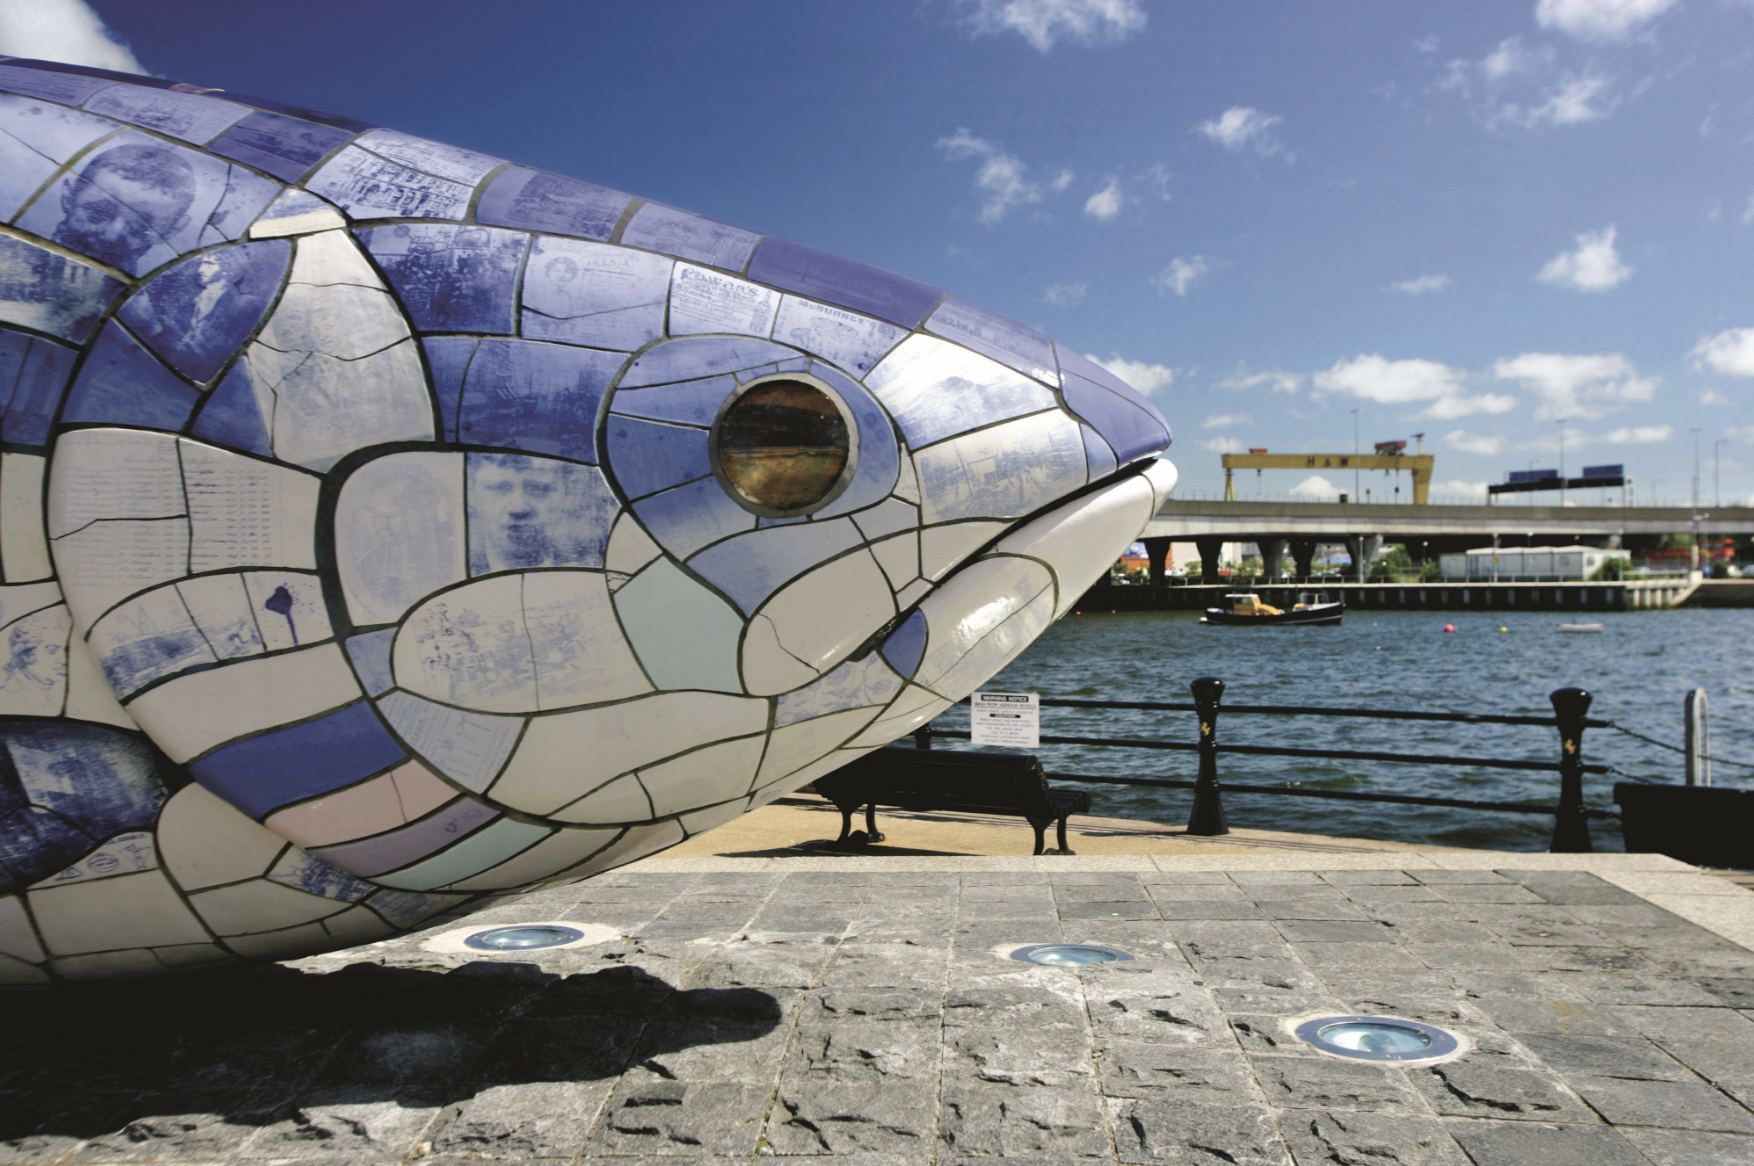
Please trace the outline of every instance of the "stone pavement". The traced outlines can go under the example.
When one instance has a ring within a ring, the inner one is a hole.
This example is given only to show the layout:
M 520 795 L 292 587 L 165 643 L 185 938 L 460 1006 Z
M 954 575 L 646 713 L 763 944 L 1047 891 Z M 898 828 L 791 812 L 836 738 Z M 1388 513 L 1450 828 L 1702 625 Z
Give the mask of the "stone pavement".
M 1444 856 L 1284 856 L 1173 859 L 658 859 L 582 884 L 503 901 L 466 925 L 562 920 L 610 926 L 626 937 L 561 951 L 459 955 L 427 950 L 418 936 L 242 974 L 11 996 L 0 1042 L 0 1161 L 21 1163 L 603 1161 L 834 1159 L 861 1166 L 990 1161 L 1255 1164 L 1731 1166 L 1754 1160 L 1754 953 L 1717 933 L 1714 897 L 1729 931 L 1754 894 L 1658 857 L 1473 854 L 1472 865 Z M 1445 1026 L 1473 1041 L 1471 1053 L 1435 1068 L 1396 1068 L 1327 1058 L 1287 1036 L 1285 1019 L 1315 1012 L 1393 1014 Z M 1077 970 L 1028 966 L 996 954 L 1028 942 L 1111 943 L 1137 960 Z M 1652 904 L 1665 895 L 1707 926 Z

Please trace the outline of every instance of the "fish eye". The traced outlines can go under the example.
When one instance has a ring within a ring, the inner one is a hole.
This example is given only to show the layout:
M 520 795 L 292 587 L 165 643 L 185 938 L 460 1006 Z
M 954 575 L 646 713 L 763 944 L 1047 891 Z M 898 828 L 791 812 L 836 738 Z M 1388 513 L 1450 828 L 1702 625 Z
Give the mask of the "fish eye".
M 836 496 L 845 485 L 851 453 L 850 425 L 841 402 L 822 388 L 798 377 L 780 377 L 754 382 L 726 403 L 713 431 L 714 464 L 721 481 L 744 508 L 770 517 L 803 514 Z

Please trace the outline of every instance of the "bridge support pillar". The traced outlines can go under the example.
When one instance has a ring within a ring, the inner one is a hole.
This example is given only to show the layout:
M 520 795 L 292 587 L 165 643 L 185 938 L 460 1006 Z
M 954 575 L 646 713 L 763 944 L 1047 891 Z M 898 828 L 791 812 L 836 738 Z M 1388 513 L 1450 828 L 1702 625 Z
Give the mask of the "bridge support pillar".
M 1206 584 L 1216 584 L 1220 582 L 1219 570 L 1224 540 L 1221 538 L 1203 537 L 1194 539 L 1200 557 L 1202 582 Z
M 1149 561 L 1149 581 L 1154 592 L 1160 592 L 1167 587 L 1167 562 L 1172 540 L 1168 537 L 1153 537 L 1142 539 Z
M 1380 549 L 1383 541 L 1380 535 L 1352 535 L 1347 537 L 1346 543 L 1351 560 L 1355 582 L 1362 583 L 1367 580 L 1370 564 Z
M 1285 574 L 1283 568 L 1283 561 L 1290 539 L 1277 536 L 1257 536 L 1255 540 L 1262 556 L 1264 581 L 1268 583 L 1285 583 Z
M 1289 540 L 1290 551 L 1295 563 L 1296 576 L 1301 580 L 1307 581 L 1313 573 L 1313 562 L 1317 547 L 1316 540 L 1293 539 Z

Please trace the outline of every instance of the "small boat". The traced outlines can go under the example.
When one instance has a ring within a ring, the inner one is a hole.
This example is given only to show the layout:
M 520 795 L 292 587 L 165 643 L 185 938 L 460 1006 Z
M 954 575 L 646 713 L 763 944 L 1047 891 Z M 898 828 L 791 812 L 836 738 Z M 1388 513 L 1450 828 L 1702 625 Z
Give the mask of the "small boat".
M 1330 601 L 1326 592 L 1302 592 L 1291 610 L 1285 610 L 1263 603 L 1255 593 L 1228 594 L 1224 598 L 1224 606 L 1208 608 L 1201 622 L 1212 624 L 1251 625 L 1338 625 L 1345 611 L 1344 602 Z
M 1572 633 L 1599 633 L 1605 631 L 1605 623 L 1559 623 L 1558 631 Z

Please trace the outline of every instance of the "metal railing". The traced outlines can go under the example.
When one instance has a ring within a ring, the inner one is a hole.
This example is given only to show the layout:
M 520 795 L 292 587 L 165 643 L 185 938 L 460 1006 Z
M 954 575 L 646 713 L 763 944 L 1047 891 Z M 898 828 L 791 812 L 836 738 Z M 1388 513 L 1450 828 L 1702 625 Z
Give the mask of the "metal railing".
M 1346 708 L 1321 706 L 1221 705 L 1225 682 L 1212 676 L 1191 681 L 1192 703 L 1041 698 L 1042 707 L 1197 713 L 1198 741 L 1053 735 L 1040 736 L 1041 745 L 1099 746 L 1198 753 L 1198 776 L 1194 779 L 1117 777 L 1091 774 L 1049 773 L 1048 778 L 1089 783 L 1195 790 L 1187 831 L 1189 835 L 1214 836 L 1229 833 L 1221 792 L 1306 797 L 1444 807 L 1554 816 L 1551 852 L 1587 852 L 1593 849 L 1588 826 L 1589 819 L 1618 819 L 1616 812 L 1585 806 L 1582 785 L 1583 775 L 1614 773 L 1612 766 L 1583 762 L 1581 747 L 1584 729 L 1616 727 L 1611 722 L 1587 717 L 1592 695 L 1580 688 L 1562 688 L 1550 693 L 1554 716 L 1540 716 Z M 1561 741 L 1557 760 L 1543 760 L 1219 743 L 1216 727 L 1220 710 L 1230 715 L 1307 716 L 1427 721 L 1477 725 L 1537 726 L 1556 729 Z M 1558 804 L 1541 806 L 1485 800 L 1220 783 L 1217 762 L 1218 753 L 1245 755 L 1556 772 L 1560 780 Z M 913 732 L 916 748 L 931 748 L 932 739 L 970 740 L 969 731 L 937 729 L 929 722 Z

